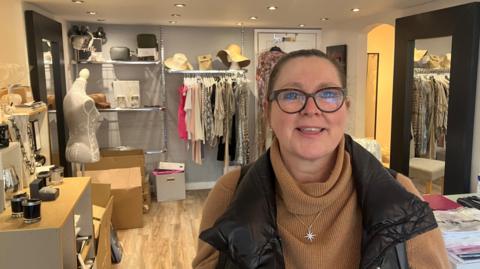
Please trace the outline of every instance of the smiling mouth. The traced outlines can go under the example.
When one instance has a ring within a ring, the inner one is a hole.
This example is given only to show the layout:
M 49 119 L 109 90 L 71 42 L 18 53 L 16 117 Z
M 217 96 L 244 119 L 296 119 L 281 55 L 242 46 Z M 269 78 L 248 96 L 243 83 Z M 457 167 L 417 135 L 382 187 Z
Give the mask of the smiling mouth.
M 326 129 L 326 128 L 307 127 L 303 128 L 295 128 L 298 130 L 303 133 L 309 134 L 313 134 L 320 133 L 327 130 Z

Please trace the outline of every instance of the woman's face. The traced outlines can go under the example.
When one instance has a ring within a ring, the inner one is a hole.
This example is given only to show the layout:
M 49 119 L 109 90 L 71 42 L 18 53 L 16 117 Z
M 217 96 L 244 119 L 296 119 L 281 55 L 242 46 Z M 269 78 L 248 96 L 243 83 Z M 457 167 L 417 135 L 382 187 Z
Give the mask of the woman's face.
M 319 110 L 315 104 L 313 98 L 308 98 L 305 108 L 297 113 L 289 114 L 282 111 L 278 105 L 277 101 L 273 101 L 268 104 L 271 106 L 269 112 L 270 125 L 279 142 L 281 151 L 283 155 L 288 154 L 290 156 L 313 161 L 329 156 L 333 153 L 343 136 L 347 120 L 348 110 L 348 101 L 342 105 L 340 109 L 332 113 L 326 113 Z M 296 89 L 308 93 L 314 93 L 321 89 L 329 87 L 342 87 L 340 78 L 336 69 L 328 60 L 314 56 L 294 58 L 286 62 L 278 74 L 277 79 L 273 86 L 273 91 L 284 89 Z

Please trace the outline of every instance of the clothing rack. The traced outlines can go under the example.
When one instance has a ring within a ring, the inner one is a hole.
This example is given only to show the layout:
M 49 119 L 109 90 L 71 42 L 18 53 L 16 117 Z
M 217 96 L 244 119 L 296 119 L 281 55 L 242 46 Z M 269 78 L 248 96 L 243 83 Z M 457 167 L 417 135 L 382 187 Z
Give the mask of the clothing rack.
M 440 69 L 422 68 L 414 68 L 414 75 L 421 74 L 439 74 L 441 75 L 446 74 L 450 74 L 450 69 Z
M 175 74 L 244 74 L 248 71 L 245 69 L 241 69 L 239 70 L 169 70 L 168 73 Z

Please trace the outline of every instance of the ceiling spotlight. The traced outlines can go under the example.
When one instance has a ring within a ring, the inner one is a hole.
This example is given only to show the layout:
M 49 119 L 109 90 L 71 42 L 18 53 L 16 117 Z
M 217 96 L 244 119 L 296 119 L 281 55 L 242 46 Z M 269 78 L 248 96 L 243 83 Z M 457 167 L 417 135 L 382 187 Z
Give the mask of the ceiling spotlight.
M 82 4 L 85 2 L 82 0 L 72 0 L 73 3 L 78 4 Z
M 178 22 L 176 21 L 169 21 L 170 24 L 176 24 Z
M 320 19 L 323 21 L 328 21 L 330 19 L 326 17 L 325 17 Z
M 178 14 L 171 14 L 172 17 L 179 17 L 182 15 Z
M 273 11 L 273 10 L 277 10 L 278 8 L 275 6 L 268 6 L 267 9 Z
M 104 22 L 106 20 L 104 19 L 97 19 L 98 22 Z
M 354 12 L 358 12 L 361 10 L 358 8 L 352 8 L 351 11 Z
M 96 12 L 94 11 L 87 11 L 86 13 L 90 15 L 96 15 Z
M 302 24 L 297 25 L 302 28 L 305 27 L 305 26 L 306 25 Z
M 186 4 L 179 3 L 181 4 L 174 4 L 175 7 L 181 8 L 186 7 Z
M 252 20 L 256 20 L 259 18 L 255 16 L 252 16 L 248 19 Z
M 239 22 L 235 25 L 239 26 L 243 26 L 245 24 L 243 22 Z

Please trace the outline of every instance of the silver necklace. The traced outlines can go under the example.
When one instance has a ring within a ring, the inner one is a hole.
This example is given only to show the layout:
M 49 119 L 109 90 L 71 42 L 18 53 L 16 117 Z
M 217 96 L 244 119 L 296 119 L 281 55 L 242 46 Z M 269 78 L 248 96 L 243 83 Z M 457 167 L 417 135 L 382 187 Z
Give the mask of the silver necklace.
M 321 212 L 322 211 L 319 211 L 312 222 L 308 225 L 302 221 L 298 215 L 294 213 L 293 213 L 299 222 L 307 228 L 307 231 L 304 237 L 304 238 L 312 243 L 316 236 L 317 235 L 313 233 L 312 228 L 313 225 L 319 216 Z
M 27 156 L 26 150 L 22 140 L 21 133 L 21 132 L 14 119 L 12 117 L 10 120 L 15 133 L 16 140 L 19 142 L 22 155 L 25 165 L 31 176 L 35 173 L 35 154 L 33 142 L 33 134 L 30 126 L 28 124 L 27 127 L 27 133 L 30 149 L 30 156 Z

